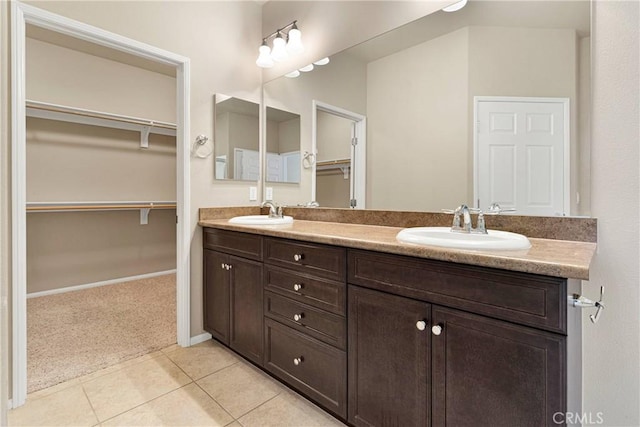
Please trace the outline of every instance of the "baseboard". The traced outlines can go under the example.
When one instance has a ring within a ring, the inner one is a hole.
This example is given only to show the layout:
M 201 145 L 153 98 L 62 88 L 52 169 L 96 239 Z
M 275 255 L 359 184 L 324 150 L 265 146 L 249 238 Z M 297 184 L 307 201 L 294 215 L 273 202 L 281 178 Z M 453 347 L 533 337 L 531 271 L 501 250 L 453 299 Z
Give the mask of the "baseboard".
M 176 273 L 176 269 L 139 275 L 120 278 L 86 284 L 78 285 L 44 291 L 29 293 L 27 294 L 27 298 L 31 298 L 62 293 L 103 286 L 149 278 Z
M 190 341 L 190 345 L 195 345 L 206 341 L 212 339 L 212 335 L 206 332 L 199 335 L 191 337 Z

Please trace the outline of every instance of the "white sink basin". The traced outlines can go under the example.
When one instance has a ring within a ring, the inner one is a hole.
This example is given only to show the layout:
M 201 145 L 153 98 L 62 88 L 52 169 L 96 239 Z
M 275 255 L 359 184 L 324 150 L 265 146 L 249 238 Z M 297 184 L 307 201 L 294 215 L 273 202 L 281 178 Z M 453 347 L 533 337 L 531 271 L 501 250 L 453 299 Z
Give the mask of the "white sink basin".
M 521 250 L 530 248 L 531 244 L 525 236 L 518 234 L 509 232 L 493 230 L 488 230 L 488 234 L 472 234 L 452 232 L 450 227 L 416 227 L 414 228 L 407 228 L 399 232 L 396 237 L 400 242 L 460 249 L 487 250 Z
M 274 225 L 289 224 L 293 223 L 293 217 L 289 216 L 277 217 L 270 217 L 267 215 L 249 215 L 245 216 L 240 216 L 229 219 L 229 223 L 247 225 Z

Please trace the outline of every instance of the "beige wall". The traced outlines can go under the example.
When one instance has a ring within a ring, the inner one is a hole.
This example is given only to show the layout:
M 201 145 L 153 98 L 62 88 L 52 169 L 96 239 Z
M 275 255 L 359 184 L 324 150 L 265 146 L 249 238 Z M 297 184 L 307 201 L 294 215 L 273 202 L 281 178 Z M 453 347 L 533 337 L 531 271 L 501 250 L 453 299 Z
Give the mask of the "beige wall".
M 316 183 L 317 185 L 316 200 L 322 207 L 345 208 L 349 208 L 350 202 L 350 180 L 344 178 L 343 172 L 339 169 L 330 169 L 332 170 L 321 171 L 317 173 Z
M 591 88 L 592 84 L 591 67 L 591 37 L 584 37 L 579 39 L 578 44 L 578 49 L 579 53 L 577 106 L 578 112 L 578 128 L 576 148 L 578 154 L 577 163 L 579 167 L 577 171 L 577 190 L 579 193 L 579 202 L 577 205 L 576 215 L 591 215 L 591 116 L 592 112 L 591 105 Z
M 593 87 L 591 159 L 591 214 L 598 219 L 598 250 L 590 269 L 590 281 L 583 286 L 584 295 L 593 299 L 598 299 L 599 287 L 604 284 L 606 309 L 596 326 L 587 320 L 588 310 L 583 311 L 583 333 L 584 411 L 593 413 L 602 412 L 606 426 L 640 426 L 640 271 L 640 228 L 640 178 L 639 174 L 640 106 L 639 66 L 640 62 L 640 4 L 636 1 L 596 1 L 593 10 Z
M 175 210 L 152 210 L 149 215 L 147 225 L 140 225 L 140 211 L 80 212 L 48 213 L 29 213 L 27 219 L 27 294 L 31 293 L 144 274 L 175 269 L 176 251 Z
M 351 138 L 353 121 L 339 116 L 322 111 L 318 111 L 317 116 L 317 161 L 337 160 L 344 159 L 350 159 L 351 155 Z
M 468 81 L 469 68 L 468 55 L 468 29 L 461 29 L 369 63 L 367 69 L 367 208 L 436 211 L 457 206 L 468 198 L 469 186 L 467 172 L 470 167 L 467 154 L 470 146 L 467 139 Z

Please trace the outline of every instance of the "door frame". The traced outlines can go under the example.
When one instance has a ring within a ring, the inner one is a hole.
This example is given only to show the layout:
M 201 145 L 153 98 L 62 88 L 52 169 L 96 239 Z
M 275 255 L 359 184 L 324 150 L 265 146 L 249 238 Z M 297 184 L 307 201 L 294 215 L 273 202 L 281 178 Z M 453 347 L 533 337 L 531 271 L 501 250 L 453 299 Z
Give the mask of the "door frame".
M 316 169 L 317 147 L 317 112 L 321 111 L 351 120 L 355 123 L 355 136 L 358 142 L 353 149 L 356 153 L 354 166 L 355 166 L 356 173 L 352 175 L 354 182 L 353 189 L 354 187 L 353 195 L 357 202 L 356 209 L 365 209 L 366 203 L 366 116 L 329 104 L 313 99 L 312 104 L 312 153 L 314 159 L 311 170 L 312 174 L 311 181 L 311 201 L 316 201 Z
M 179 345 L 185 347 L 190 345 L 190 208 L 190 159 L 188 142 L 190 138 L 190 59 L 123 36 L 13 0 L 11 4 L 11 99 L 12 203 L 12 283 L 12 395 L 11 406 L 15 408 L 25 403 L 27 391 L 26 245 L 26 65 L 25 61 L 26 41 L 26 24 L 32 25 L 167 65 L 176 67 L 176 100 L 177 113 L 176 150 L 177 219 L 176 234 L 177 238 L 176 281 L 177 309 L 177 341 Z
M 479 194 L 479 188 L 478 184 L 479 174 L 478 120 L 478 108 L 480 102 L 504 102 L 557 103 L 563 105 L 563 118 L 564 124 L 563 147 L 563 212 L 565 216 L 570 215 L 570 202 L 571 198 L 570 194 L 571 174 L 570 164 L 571 148 L 570 99 L 560 97 L 556 98 L 548 97 L 520 97 L 498 96 L 474 96 L 473 107 L 473 203 L 476 208 Z

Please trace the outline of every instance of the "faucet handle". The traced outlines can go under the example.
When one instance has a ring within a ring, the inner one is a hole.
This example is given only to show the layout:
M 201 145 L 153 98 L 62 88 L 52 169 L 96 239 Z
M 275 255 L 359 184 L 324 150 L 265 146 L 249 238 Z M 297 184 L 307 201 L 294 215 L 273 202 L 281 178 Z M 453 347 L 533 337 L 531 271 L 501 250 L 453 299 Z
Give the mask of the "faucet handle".
M 454 214 L 455 212 L 455 210 L 449 209 L 441 209 L 442 214 L 443 213 L 450 214 Z
M 492 203 L 489 207 L 486 213 L 486 214 L 495 215 L 499 214 L 503 212 L 514 212 L 517 210 L 514 208 L 503 208 L 497 203 Z

